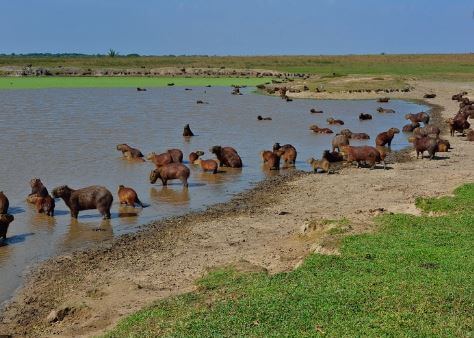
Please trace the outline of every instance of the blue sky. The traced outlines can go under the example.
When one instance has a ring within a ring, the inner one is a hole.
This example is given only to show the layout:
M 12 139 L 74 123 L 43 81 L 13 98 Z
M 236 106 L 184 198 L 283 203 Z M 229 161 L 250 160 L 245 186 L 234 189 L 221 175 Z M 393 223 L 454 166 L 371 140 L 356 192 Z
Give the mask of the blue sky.
M 110 47 L 123 54 L 136 53 L 147 55 L 182 54 L 232 55 L 321 54 L 428 53 L 474 52 L 474 1 L 470 0 L 254 0 L 132 0 L 0 0 L 0 53 L 59 52 L 106 53 Z

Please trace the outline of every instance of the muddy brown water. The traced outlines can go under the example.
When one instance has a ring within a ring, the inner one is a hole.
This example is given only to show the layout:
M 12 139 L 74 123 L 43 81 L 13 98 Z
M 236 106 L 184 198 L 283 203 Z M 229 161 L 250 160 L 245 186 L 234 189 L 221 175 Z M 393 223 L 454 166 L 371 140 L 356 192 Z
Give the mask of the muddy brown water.
M 352 142 L 356 144 L 373 144 L 376 134 L 393 126 L 400 127 L 406 122 L 402 116 L 406 113 L 427 110 L 425 106 L 398 100 L 382 105 L 397 110 L 396 114 L 379 114 L 374 110 L 381 104 L 371 100 L 297 100 L 286 102 L 278 98 L 253 94 L 248 87 L 242 96 L 230 95 L 231 88 L 194 88 L 191 92 L 179 87 L 150 89 L 146 92 L 137 92 L 133 89 L 55 89 L 0 91 L 0 121 L 2 128 L 0 135 L 0 160 L 1 166 L 0 187 L 10 199 L 10 213 L 14 214 L 15 220 L 10 227 L 7 240 L 0 248 L 0 302 L 7 300 L 21 284 L 23 276 L 36 263 L 49 257 L 75 249 L 87 247 L 125 233 L 133 232 L 152 220 L 181 214 L 227 200 L 269 175 L 278 174 L 263 170 L 259 155 L 261 150 L 270 149 L 275 142 L 294 144 L 298 151 L 297 169 L 310 170 L 305 160 L 312 156 L 319 158 L 323 150 L 329 148 L 332 135 L 317 135 L 307 129 L 311 123 L 326 127 L 326 119 L 331 116 L 346 121 L 343 127 L 331 126 L 334 132 L 346 127 L 356 132 L 366 132 L 373 138 L 367 142 Z M 120 143 L 127 143 L 140 149 L 146 154 L 152 151 L 159 153 L 169 148 L 182 148 L 186 158 L 190 151 L 201 150 L 206 152 L 203 158 L 212 158 L 208 148 L 217 144 L 234 146 L 243 158 L 244 168 L 240 170 L 226 170 L 218 174 L 202 173 L 198 167 L 192 165 L 189 190 L 184 190 L 177 180 L 164 189 L 159 182 L 152 186 L 147 178 L 154 165 L 150 163 L 131 163 L 122 159 L 115 146 Z M 66 184 L 74 189 L 97 184 L 105 186 L 115 194 L 111 221 L 103 221 L 96 210 L 80 212 L 78 221 L 72 221 L 68 209 L 62 201 L 57 200 L 55 217 L 40 215 L 24 200 L 30 191 L 29 180 L 33 177 L 40 177 L 50 191 L 56 186 Z M 119 183 L 133 187 L 149 207 L 141 209 L 119 207 L 116 192 Z M 188 122 L 197 136 L 187 140 L 182 137 L 182 127 Z M 406 136 L 396 135 L 392 148 L 396 150 L 406 146 Z M 358 121 L 360 112 L 370 112 L 375 118 L 371 121 Z M 273 121 L 257 121 L 257 115 L 271 116 Z M 309 114 L 311 108 L 323 110 L 325 114 Z M 196 104 L 197 99 L 210 104 Z

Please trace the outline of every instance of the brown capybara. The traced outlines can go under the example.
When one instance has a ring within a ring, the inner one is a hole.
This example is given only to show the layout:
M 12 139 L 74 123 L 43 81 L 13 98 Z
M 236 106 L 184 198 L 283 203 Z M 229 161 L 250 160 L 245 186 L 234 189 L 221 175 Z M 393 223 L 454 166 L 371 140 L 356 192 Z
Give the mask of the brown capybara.
M 307 162 L 310 164 L 314 172 L 317 173 L 318 171 L 318 169 L 321 169 L 323 173 L 324 172 L 329 174 L 330 162 L 326 159 L 317 160 L 313 158 L 310 158 Z
M 399 133 L 399 129 L 395 128 L 390 128 L 390 129 L 377 135 L 376 140 L 375 139 L 376 146 L 383 146 L 388 145 L 386 146 L 391 147 L 391 143 L 395 135 Z
M 48 191 L 42 182 L 39 178 L 34 178 L 30 180 L 31 193 L 29 194 L 26 201 L 32 204 L 36 204 L 36 199 L 39 197 L 45 197 L 49 195 Z
M 390 98 L 388 97 L 381 97 L 383 98 L 379 98 L 378 97 L 377 102 L 381 103 L 385 103 L 389 102 Z
M 395 110 L 391 109 L 387 109 L 380 107 L 379 106 L 376 110 L 377 112 L 382 113 L 395 113 Z
M 187 124 L 184 126 L 183 135 L 185 137 L 189 137 L 194 136 L 194 134 L 190 128 L 189 124 Z M 198 104 L 201 103 L 201 104 L 205 102 L 198 100 L 197 102 Z
M 420 127 L 420 123 L 416 122 L 415 123 L 411 122 L 412 123 L 403 126 L 402 131 L 405 132 L 414 132 L 412 131 L 416 128 L 418 128 Z
M 140 150 L 136 148 L 130 147 L 129 145 L 125 144 L 120 144 L 116 146 L 116 148 L 117 150 L 122 152 L 123 156 L 127 159 L 131 160 L 132 159 L 140 159 L 144 157 L 144 156 Z
M 1 237 L 4 241 L 6 238 L 7 233 L 10 223 L 14 220 L 14 216 L 10 214 L 0 214 L 0 239 Z
M 432 93 L 428 93 L 424 95 L 423 98 L 429 98 L 429 99 L 437 97 L 436 96 L 436 94 Z
M 157 153 L 153 152 L 149 154 L 148 154 L 146 158 L 148 160 L 154 163 L 156 167 L 158 167 L 169 164 L 173 162 L 173 160 L 171 156 L 168 152 L 160 154 L 155 154 Z
M 423 136 L 434 135 L 439 136 L 439 135 L 441 131 L 439 128 L 433 125 L 428 125 L 424 127 L 419 127 L 414 129 L 413 131 L 413 135 L 416 136 Z
M 352 133 L 350 137 L 351 139 L 358 140 L 369 140 L 370 138 L 370 136 L 368 134 L 364 133 Z
M 465 130 L 470 128 L 470 123 L 464 118 L 460 116 L 457 117 L 448 119 L 446 122 L 449 124 L 450 130 L 450 135 L 454 137 L 455 132 L 460 132 L 458 133 L 464 134 Z
M 0 191 L 0 214 L 6 214 L 8 213 L 9 205 L 9 201 L 5 194 L 4 195 L 3 191 Z
M 196 164 L 199 164 L 201 168 L 204 172 L 208 171 L 212 171 L 213 174 L 217 174 L 218 170 L 218 163 L 216 160 L 212 159 L 204 160 L 200 159 L 196 161 Z
M 344 125 L 344 122 L 342 120 L 336 119 L 335 119 L 331 117 L 327 119 L 327 123 L 330 125 Z
M 474 130 L 470 129 L 468 130 L 467 131 L 466 135 L 467 137 L 467 141 L 474 141 Z
M 290 144 L 286 144 L 282 146 L 281 146 L 278 142 L 274 144 L 272 149 L 274 153 L 275 153 L 281 157 L 286 165 L 294 165 L 296 161 L 297 156 L 297 152 L 295 147 Z
M 233 168 L 241 168 L 242 166 L 242 161 L 240 157 L 235 149 L 231 147 L 223 147 L 216 145 L 218 146 L 213 146 L 210 150 L 211 153 L 215 154 L 220 163 L 220 166 L 225 166 Z
M 141 201 L 139 200 L 138 195 L 134 189 L 129 187 L 125 187 L 124 185 L 119 185 L 118 190 L 119 203 L 134 207 L 137 205 L 143 208 L 144 207 Z
M 448 140 L 438 139 L 437 142 L 437 152 L 448 152 L 451 148 L 450 144 Z
M 154 184 L 158 178 L 162 181 L 163 186 L 167 185 L 168 180 L 179 179 L 182 183 L 184 187 L 188 187 L 188 179 L 190 175 L 190 171 L 188 167 L 181 163 L 170 163 L 159 167 L 151 171 L 149 179 L 151 184 Z
M 339 133 L 339 134 L 347 136 L 349 138 L 351 138 L 352 132 L 350 129 L 344 128 L 346 129 L 342 129 Z
M 204 155 L 204 152 L 202 151 L 197 151 L 195 152 L 191 152 L 188 157 L 190 165 L 191 164 L 196 164 L 195 161 L 199 159 L 199 157 Z
M 342 153 L 348 158 L 345 160 L 349 163 L 356 162 L 359 168 L 362 162 L 366 163 L 374 170 L 376 163 L 381 163 L 386 170 L 385 159 L 385 152 L 381 152 L 375 148 L 370 146 L 342 146 Z
M 331 129 L 327 128 L 321 128 L 316 125 L 312 125 L 308 128 L 311 130 L 316 133 L 325 134 L 330 134 L 334 132 Z
M 339 151 L 340 151 L 342 145 L 349 145 L 349 138 L 345 135 L 338 134 L 333 138 L 332 143 L 332 149 L 333 153 L 336 149 Z
M 183 159 L 183 152 L 179 149 L 168 149 L 167 151 L 171 156 L 173 164 L 174 163 L 182 163 Z
M 331 163 L 344 161 L 343 160 L 343 156 L 341 153 L 337 152 L 330 152 L 329 150 L 325 150 L 323 153 L 323 154 L 322 158 L 327 160 Z
M 53 198 L 62 198 L 65 203 L 69 208 L 71 213 L 71 217 L 78 218 L 79 211 L 86 210 L 96 209 L 100 212 L 104 219 L 110 219 L 111 217 L 110 209 L 113 201 L 112 193 L 106 188 L 102 186 L 91 186 L 77 190 L 69 188 L 66 184 L 53 189 L 52 194 Z
M 437 139 L 434 135 L 431 135 L 427 136 L 415 136 L 413 142 L 414 147 L 416 152 L 416 157 L 418 160 L 420 153 L 421 155 L 422 160 L 424 156 L 425 155 L 423 155 L 425 151 L 427 151 L 429 155 L 429 160 L 433 159 L 438 148 L 438 143 Z
M 365 113 L 360 113 L 359 118 L 359 120 L 372 120 L 372 118 L 373 118 L 371 114 Z
M 423 123 L 426 125 L 428 124 L 430 120 L 430 116 L 427 113 L 423 112 L 418 112 L 420 113 L 411 114 L 407 114 L 405 115 L 405 119 L 409 120 L 414 123 L 416 122 Z
M 55 202 L 53 198 L 49 195 L 45 196 L 47 197 L 37 197 L 35 204 L 36 209 L 38 213 L 44 213 L 48 216 L 54 216 Z
M 283 148 L 278 150 L 272 151 L 262 151 L 261 153 L 261 157 L 263 161 L 265 166 L 269 168 L 271 170 L 279 170 L 280 168 L 280 160 L 281 156 L 284 152 Z
M 457 93 L 459 94 L 455 94 L 452 96 L 452 100 L 459 101 L 461 101 L 463 97 L 466 94 L 461 93 Z
M 272 118 L 270 117 L 263 117 L 260 115 L 258 115 L 257 118 L 257 120 L 261 121 L 266 120 L 272 120 Z
M 321 114 L 324 112 L 321 110 L 317 110 L 313 108 L 311 110 L 310 108 L 310 113 L 315 114 Z

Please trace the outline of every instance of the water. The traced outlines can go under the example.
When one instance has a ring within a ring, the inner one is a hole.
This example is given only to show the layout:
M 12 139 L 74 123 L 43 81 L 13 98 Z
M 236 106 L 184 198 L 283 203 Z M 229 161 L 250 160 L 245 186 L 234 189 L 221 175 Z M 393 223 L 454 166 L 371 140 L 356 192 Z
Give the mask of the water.
M 378 114 L 375 110 L 380 104 L 373 101 L 298 100 L 286 102 L 278 98 L 251 94 L 248 88 L 243 96 L 230 95 L 230 87 L 194 88 L 191 92 L 179 87 L 150 89 L 146 92 L 137 92 L 133 89 L 57 89 L 0 91 L 0 121 L 2 128 L 0 135 L 0 187 L 10 199 L 10 213 L 14 214 L 15 220 L 10 226 L 6 245 L 0 247 L 0 302 L 11 297 L 26 270 L 37 262 L 60 253 L 94 244 L 122 234 L 135 231 L 143 224 L 158 218 L 181 214 L 230 199 L 234 194 L 248 188 L 270 173 L 262 170 L 259 154 L 261 150 L 270 149 L 275 142 L 294 144 L 298 151 L 297 168 L 310 170 L 305 160 L 312 156 L 319 157 L 324 149 L 328 149 L 333 135 L 316 135 L 307 128 L 311 124 L 326 126 L 325 119 L 331 116 L 346 121 L 343 127 L 330 127 L 335 131 L 348 128 L 355 132 L 366 132 L 372 137 L 368 144 L 373 144 L 376 134 L 393 126 L 400 127 L 405 123 L 404 113 L 421 111 L 426 107 L 403 101 L 394 101 L 384 105 L 396 110 L 397 114 Z M 234 146 L 244 161 L 243 170 L 231 170 L 215 175 L 201 172 L 199 168 L 191 166 L 190 188 L 186 192 L 177 180 L 167 188 L 149 184 L 148 175 L 153 167 L 152 163 L 131 163 L 122 159 L 115 147 L 119 142 L 140 148 L 144 154 L 154 151 L 160 153 L 169 148 L 182 148 L 186 159 L 190 151 L 205 150 L 204 158 L 211 158 L 208 149 L 215 144 Z M 96 184 L 107 186 L 114 195 L 111 221 L 103 222 L 97 211 L 80 212 L 78 222 L 71 221 L 68 209 L 62 201 L 57 201 L 55 218 L 39 215 L 24 199 L 30 192 L 29 182 L 32 177 L 40 177 L 50 191 L 56 186 L 66 184 L 75 189 Z M 118 205 L 116 191 L 119 184 L 134 187 L 142 201 L 151 206 L 144 209 L 123 208 Z M 186 140 L 181 136 L 183 127 L 188 122 L 197 137 Z M 405 137 L 397 135 L 391 148 L 399 149 L 407 145 Z M 359 122 L 358 115 L 362 112 L 370 112 L 375 118 L 371 121 Z M 323 115 L 309 114 L 310 108 L 325 110 Z M 257 121 L 257 115 L 271 116 L 273 121 Z M 209 104 L 197 105 L 196 100 L 208 100 Z

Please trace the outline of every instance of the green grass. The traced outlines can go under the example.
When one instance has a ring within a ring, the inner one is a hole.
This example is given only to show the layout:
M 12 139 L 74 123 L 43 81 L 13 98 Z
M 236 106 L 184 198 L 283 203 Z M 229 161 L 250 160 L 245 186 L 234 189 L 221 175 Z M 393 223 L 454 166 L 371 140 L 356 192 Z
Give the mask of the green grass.
M 204 86 L 208 85 L 217 86 L 243 85 L 254 86 L 268 81 L 271 79 L 261 78 L 233 78 L 229 77 L 215 78 L 193 77 L 195 78 L 159 77 L 65 77 L 0 77 L 0 89 L 27 89 L 50 88 L 82 88 L 86 87 L 101 88 L 126 87 L 134 88 L 135 87 L 143 87 L 147 88 L 154 87 L 163 87 L 168 85 L 168 83 L 173 83 L 177 86 Z
M 121 321 L 107 337 L 152 337 L 160 335 L 167 337 L 261 337 L 272 336 L 305 337 L 310 336 L 349 337 L 469 337 L 473 335 L 474 311 L 474 213 L 474 184 L 467 184 L 456 190 L 454 197 L 420 200 L 416 203 L 427 211 L 443 211 L 448 214 L 436 217 L 396 214 L 376 218 L 380 228 L 374 233 L 343 238 L 340 256 L 310 255 L 302 266 L 291 272 L 270 276 L 263 273 L 244 273 L 232 268 L 218 270 L 199 280 L 199 291 L 162 301 Z

